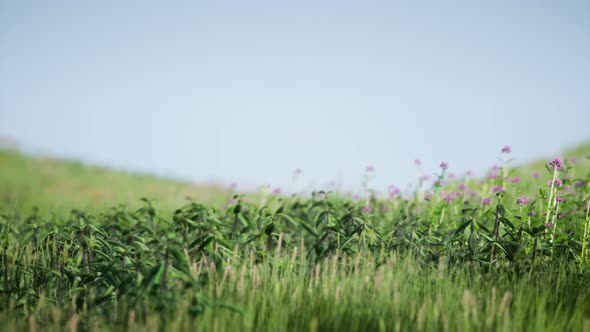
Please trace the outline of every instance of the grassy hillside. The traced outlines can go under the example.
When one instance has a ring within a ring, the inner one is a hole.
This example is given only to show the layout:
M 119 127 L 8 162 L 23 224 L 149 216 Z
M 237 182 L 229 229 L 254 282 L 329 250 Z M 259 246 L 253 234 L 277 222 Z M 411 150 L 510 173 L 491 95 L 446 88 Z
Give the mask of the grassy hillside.
M 5 204 L 9 204 L 19 210 L 27 210 L 36 205 L 43 211 L 50 211 L 55 212 L 75 208 L 94 210 L 119 204 L 140 205 L 139 199 L 144 196 L 155 200 L 155 204 L 161 207 L 175 207 L 184 204 L 186 196 L 206 202 L 213 203 L 223 197 L 223 191 L 220 187 L 193 184 L 160 178 L 148 175 L 135 174 L 87 165 L 79 162 L 58 160 L 44 157 L 31 157 L 12 150 L 0 150 L 0 201 Z

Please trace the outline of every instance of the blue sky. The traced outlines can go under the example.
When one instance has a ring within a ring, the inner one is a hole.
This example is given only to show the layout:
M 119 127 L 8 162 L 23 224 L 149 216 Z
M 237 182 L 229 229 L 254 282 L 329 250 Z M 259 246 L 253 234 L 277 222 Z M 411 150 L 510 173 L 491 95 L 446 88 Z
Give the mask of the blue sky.
M 350 190 L 359 187 L 366 164 L 377 166 L 376 186 L 383 188 L 392 183 L 401 186 L 415 180 L 414 158 L 421 158 L 424 169 L 432 174 L 443 159 L 459 174 L 470 168 L 480 174 L 497 160 L 501 146 L 511 144 L 514 158 L 519 162 L 555 154 L 565 148 L 590 139 L 590 1 L 376 1 L 267 1 L 140 2 L 136 1 L 0 1 L 0 134 L 12 137 L 30 149 L 115 167 L 149 172 L 197 181 L 237 181 L 243 186 L 271 185 L 289 188 L 293 169 L 300 167 L 304 172 L 303 182 L 318 187 L 334 179 Z

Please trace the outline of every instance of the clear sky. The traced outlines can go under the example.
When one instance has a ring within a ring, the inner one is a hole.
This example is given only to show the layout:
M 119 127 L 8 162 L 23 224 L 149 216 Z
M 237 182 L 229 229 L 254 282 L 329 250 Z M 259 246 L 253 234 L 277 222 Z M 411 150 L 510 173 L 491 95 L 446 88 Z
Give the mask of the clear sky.
M 334 179 L 347 188 L 358 188 L 366 165 L 376 165 L 376 183 L 381 189 L 392 183 L 402 186 L 415 179 L 414 158 L 420 158 L 426 171 L 433 173 L 444 159 L 458 175 L 470 168 L 480 174 L 497 160 L 502 145 L 511 144 L 514 157 L 521 162 L 553 154 L 590 138 L 590 1 L 234 1 L 0 1 L 0 134 L 12 137 L 28 148 L 100 164 L 200 181 L 237 181 L 244 186 L 290 186 L 292 171 L 299 166 L 304 172 L 303 182 L 320 186 Z

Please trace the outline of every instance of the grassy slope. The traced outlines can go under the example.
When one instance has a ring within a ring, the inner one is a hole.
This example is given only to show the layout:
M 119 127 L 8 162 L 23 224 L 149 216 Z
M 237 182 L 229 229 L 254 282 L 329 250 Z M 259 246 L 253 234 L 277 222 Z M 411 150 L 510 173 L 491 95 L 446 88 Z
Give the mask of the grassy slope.
M 14 151 L 0 149 L 0 203 L 16 205 L 19 210 L 28 210 L 34 206 L 38 206 L 42 212 L 51 211 L 68 211 L 73 208 L 90 209 L 98 209 L 119 204 L 139 205 L 139 199 L 144 196 L 155 200 L 155 204 L 162 208 L 176 208 L 184 203 L 187 196 L 197 200 L 212 203 L 221 202 L 226 196 L 222 188 L 211 186 L 197 185 L 159 178 L 153 176 L 134 174 L 86 165 L 76 162 L 37 157 L 29 157 Z M 589 142 L 563 152 L 563 158 L 578 157 L 576 168 L 581 171 L 578 176 L 584 175 L 590 168 L 590 142 Z M 530 180 L 531 171 L 544 171 L 544 164 L 550 157 L 520 166 L 518 173 L 523 176 L 523 180 Z
M 139 199 L 144 196 L 155 200 L 155 204 L 164 208 L 173 208 L 184 204 L 186 196 L 203 201 L 213 203 L 223 197 L 221 188 L 213 186 L 197 185 L 145 175 L 134 174 L 86 165 L 79 162 L 59 160 L 41 157 L 30 157 L 14 151 L 0 149 L 0 204 L 9 204 L 23 212 L 37 206 L 44 212 L 50 211 L 54 212 L 67 211 L 73 208 L 77 208 L 94 210 L 119 204 L 140 205 Z

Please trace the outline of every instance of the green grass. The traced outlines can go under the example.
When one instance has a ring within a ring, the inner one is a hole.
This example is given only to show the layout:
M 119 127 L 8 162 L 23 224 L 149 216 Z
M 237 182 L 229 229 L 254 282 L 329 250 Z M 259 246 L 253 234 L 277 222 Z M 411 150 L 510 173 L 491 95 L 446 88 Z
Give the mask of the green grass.
M 74 161 L 65 161 L 51 158 L 26 156 L 16 151 L 0 149 L 0 187 L 0 201 L 5 205 L 12 205 L 20 211 L 30 211 L 33 206 L 38 206 L 43 213 L 54 212 L 68 212 L 73 208 L 97 211 L 120 204 L 139 206 L 139 199 L 144 196 L 154 200 L 159 207 L 174 207 L 184 204 L 186 197 L 212 203 L 218 202 L 223 195 L 223 188 L 211 185 L 198 185 L 146 175 L 136 174 L 88 165 Z
M 312 198 L 244 195 L 228 205 L 182 200 L 189 185 L 50 160 L 32 159 L 13 152 L 2 152 L 0 162 L 11 167 L 0 179 L 6 186 L 0 221 L 0 330 L 159 331 L 179 330 L 244 331 L 586 331 L 590 329 L 590 260 L 588 256 L 590 175 L 585 156 L 590 144 L 573 151 L 579 159 L 576 164 L 566 163 L 556 176 L 563 180 L 563 187 L 548 188 L 546 183 L 555 175 L 541 164 L 499 169 L 498 176 L 484 179 L 447 179 L 443 170 L 439 177 L 447 183 L 429 188 L 426 193 L 388 199 L 369 196 L 368 202 L 333 193 L 318 193 Z M 226 201 L 227 193 L 199 188 L 213 200 Z M 96 198 L 79 188 L 81 183 L 89 189 L 104 190 L 108 195 Z M 157 205 L 148 199 L 133 207 L 134 195 L 158 197 Z M 528 204 L 516 204 L 516 197 L 527 196 Z M 491 194 L 490 189 L 502 185 L 502 193 Z M 539 180 L 530 175 L 532 170 L 542 171 Z M 29 213 L 33 205 L 41 206 L 40 213 Z M 55 188 L 55 192 L 40 192 L 39 188 Z M 511 180 L 520 173 L 520 184 Z M 154 194 L 144 195 L 151 185 Z M 159 191 L 171 187 L 177 189 L 167 192 Z M 490 204 L 481 202 L 490 197 Z

